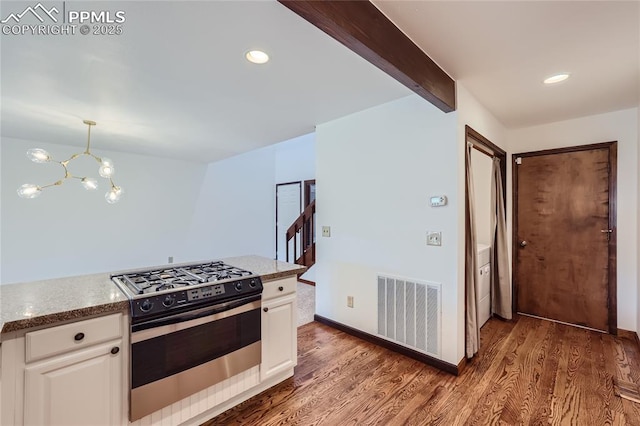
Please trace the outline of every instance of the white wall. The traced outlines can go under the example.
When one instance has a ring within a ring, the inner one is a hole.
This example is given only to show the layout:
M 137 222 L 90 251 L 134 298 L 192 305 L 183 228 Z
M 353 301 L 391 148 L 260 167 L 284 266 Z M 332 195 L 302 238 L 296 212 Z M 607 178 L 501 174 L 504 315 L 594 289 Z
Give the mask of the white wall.
M 165 264 L 168 256 L 183 257 L 188 227 L 206 165 L 95 149 L 94 154 L 111 158 L 117 167 L 114 181 L 126 190 L 120 203 L 109 205 L 104 198 L 107 187 L 97 173 L 97 162 L 87 159 L 79 159 L 69 165 L 71 173 L 80 169 L 97 178 L 101 186 L 96 192 L 86 192 L 75 179 L 57 187 L 45 189 L 39 198 L 29 200 L 17 197 L 16 190 L 23 183 L 47 184 L 61 177 L 61 167 L 53 163 L 37 164 L 28 160 L 25 155 L 26 150 L 33 147 L 45 148 L 57 159 L 62 160 L 83 149 L 76 147 L 2 138 L 1 214 L 2 284 Z
M 188 250 L 190 259 L 206 259 L 253 254 L 275 259 L 275 183 L 315 179 L 315 134 L 310 134 L 209 164 L 198 196 L 189 239 L 191 244 Z
M 275 150 L 275 183 L 283 183 L 295 181 L 302 181 L 315 179 L 316 164 L 315 147 L 315 132 L 282 142 L 273 146 Z
M 275 160 L 273 147 L 266 147 L 220 161 L 208 165 L 204 181 L 199 194 L 189 240 L 195 243 L 191 247 L 190 257 L 196 259 L 206 259 L 253 254 L 273 258 L 275 245 L 274 234 L 275 209 L 274 201 Z
M 637 331 L 638 327 L 638 177 L 638 108 L 626 110 L 508 131 L 509 151 L 515 153 L 612 141 L 618 141 L 617 214 L 617 284 L 618 328 Z
M 456 212 L 458 208 L 457 169 L 458 144 L 456 138 L 456 113 L 445 114 L 417 95 L 407 97 L 317 126 L 316 138 L 317 202 L 317 226 L 331 226 L 331 238 L 317 238 L 316 289 L 316 313 L 322 316 L 372 334 L 377 334 L 377 288 L 376 273 L 384 273 L 442 284 L 442 360 L 456 364 L 460 361 L 457 333 L 458 268 L 457 264 L 458 226 Z M 442 231 L 442 247 L 426 246 L 426 230 Z M 429 195 L 448 195 L 449 206 L 431 209 L 428 204 Z M 347 295 L 354 296 L 354 308 L 346 308 Z
M 472 148 L 471 155 L 471 161 L 473 177 L 474 197 L 474 213 L 476 228 L 477 242 L 483 244 L 488 245 L 492 245 L 491 218 L 493 209 L 491 203 L 492 159 L 488 156 Z

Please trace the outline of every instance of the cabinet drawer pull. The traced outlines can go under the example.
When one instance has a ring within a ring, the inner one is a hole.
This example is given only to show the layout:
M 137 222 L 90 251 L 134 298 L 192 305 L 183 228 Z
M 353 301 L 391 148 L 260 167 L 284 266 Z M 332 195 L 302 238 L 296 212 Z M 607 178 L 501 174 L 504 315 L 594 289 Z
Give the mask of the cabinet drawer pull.
M 278 289 L 279 291 L 283 291 L 284 289 L 284 287 L 283 286 L 279 286 Z
M 264 312 L 268 312 L 269 308 L 268 307 L 264 307 L 266 308 L 263 308 Z
M 84 333 L 80 332 L 75 335 L 74 338 L 75 341 L 79 341 L 83 340 L 85 336 Z
M 110 352 L 112 353 L 110 354 L 114 354 L 114 355 L 118 353 L 120 349 L 118 348 L 120 347 L 113 347 Z

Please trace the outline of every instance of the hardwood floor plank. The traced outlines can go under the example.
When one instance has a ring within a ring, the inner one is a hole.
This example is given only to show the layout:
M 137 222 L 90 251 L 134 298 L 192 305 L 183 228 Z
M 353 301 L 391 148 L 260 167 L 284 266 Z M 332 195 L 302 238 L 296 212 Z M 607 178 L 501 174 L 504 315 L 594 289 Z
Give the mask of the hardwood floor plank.
M 622 338 L 612 338 L 612 347 L 616 370 L 615 373 L 616 377 L 625 381 L 638 384 L 638 376 L 640 367 L 637 361 L 640 355 L 637 351 L 637 347 L 629 342 Z M 635 403 L 621 398 L 621 402 L 625 419 L 629 424 L 640 425 L 640 404 Z
M 516 388 L 520 386 L 523 381 L 518 380 L 524 368 L 524 363 L 533 345 L 532 341 L 536 338 L 535 330 L 528 326 L 530 318 L 521 318 L 514 328 L 508 341 L 503 345 L 504 349 L 494 361 L 491 373 L 487 378 L 490 384 L 486 386 L 486 390 L 480 397 L 475 407 L 466 407 L 466 410 L 471 412 L 468 420 L 468 424 L 480 424 L 497 423 L 508 397 L 518 392 Z M 520 399 L 515 399 L 515 403 L 521 404 Z M 455 420 L 461 420 L 459 414 Z
M 527 317 L 518 317 L 510 322 L 492 319 L 482 328 L 480 352 L 457 377 L 321 324 L 314 322 L 298 328 L 298 364 L 294 377 L 270 389 L 209 421 L 204 425 L 330 425 L 399 425 L 543 425 L 625 425 L 640 426 L 640 405 L 614 396 L 612 381 L 614 377 L 636 383 L 640 380 L 640 351 L 632 340 Z
M 504 407 L 500 416 L 500 421 L 510 424 L 516 424 L 521 423 L 528 424 L 536 408 L 535 402 L 540 392 L 541 380 L 546 368 L 550 368 L 545 363 L 548 359 L 552 344 L 551 340 L 553 327 L 551 322 L 541 322 L 527 338 L 527 346 L 523 347 L 524 352 L 520 355 L 519 366 L 513 368 L 518 377 L 513 389 L 505 400 Z
M 550 323 L 547 335 L 545 337 L 545 344 L 547 348 L 548 354 L 544 360 L 543 368 L 542 368 L 538 391 L 533 402 L 534 409 L 529 419 L 529 423 L 533 425 L 538 425 L 549 424 L 552 415 L 551 410 L 553 391 L 555 387 L 558 374 L 558 369 L 561 350 L 561 342 L 565 334 L 566 327 L 559 327 L 554 323 Z

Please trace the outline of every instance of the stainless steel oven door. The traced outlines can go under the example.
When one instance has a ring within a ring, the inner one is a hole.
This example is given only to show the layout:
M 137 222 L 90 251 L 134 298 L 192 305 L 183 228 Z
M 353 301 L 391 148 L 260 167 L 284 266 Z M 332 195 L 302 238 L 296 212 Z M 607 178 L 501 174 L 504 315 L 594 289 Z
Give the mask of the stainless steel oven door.
M 259 364 L 261 360 L 261 337 L 260 294 L 249 297 L 153 320 L 133 325 L 131 337 L 131 365 L 130 420 L 134 421 Z

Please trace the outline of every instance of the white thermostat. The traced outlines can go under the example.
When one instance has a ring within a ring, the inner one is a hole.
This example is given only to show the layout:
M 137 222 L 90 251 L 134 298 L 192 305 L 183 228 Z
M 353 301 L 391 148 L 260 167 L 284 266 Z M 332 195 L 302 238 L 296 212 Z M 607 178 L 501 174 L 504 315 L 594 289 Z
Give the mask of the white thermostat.
M 430 198 L 430 204 L 432 207 L 436 207 L 445 206 L 447 203 L 447 197 L 443 195 L 439 196 L 434 196 Z

